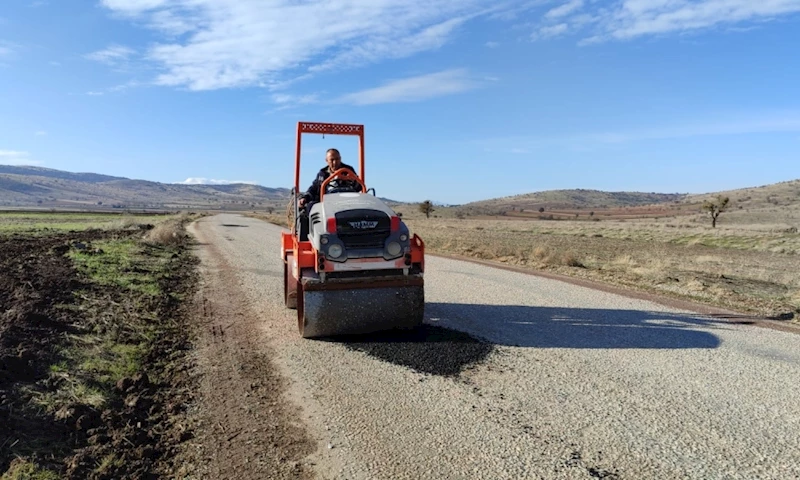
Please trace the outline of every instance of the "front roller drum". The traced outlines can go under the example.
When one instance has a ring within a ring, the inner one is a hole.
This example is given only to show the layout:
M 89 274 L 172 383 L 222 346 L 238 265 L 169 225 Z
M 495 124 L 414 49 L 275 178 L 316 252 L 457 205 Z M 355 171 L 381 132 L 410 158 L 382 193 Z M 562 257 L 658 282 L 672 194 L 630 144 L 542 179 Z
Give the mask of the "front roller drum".
M 422 324 L 424 316 L 424 286 L 420 284 L 347 289 L 313 290 L 301 286 L 298 290 L 298 327 L 303 338 L 310 338 L 370 333 L 388 330 L 412 329 Z

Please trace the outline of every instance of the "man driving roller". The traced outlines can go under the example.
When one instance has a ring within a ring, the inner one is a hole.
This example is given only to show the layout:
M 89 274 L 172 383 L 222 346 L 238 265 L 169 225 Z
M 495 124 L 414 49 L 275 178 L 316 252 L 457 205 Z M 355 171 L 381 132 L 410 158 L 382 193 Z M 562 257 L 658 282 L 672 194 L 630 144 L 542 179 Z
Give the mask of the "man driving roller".
M 320 201 L 320 188 L 323 182 L 334 172 L 339 169 L 344 168 L 348 169 L 356 175 L 355 169 L 349 165 L 342 163 L 340 152 L 334 148 L 329 148 L 326 153 L 326 160 L 327 166 L 320 169 L 308 190 L 299 198 L 299 205 L 301 208 L 307 205 L 306 211 L 310 212 L 311 206 L 315 203 Z M 340 181 L 339 191 L 351 191 L 356 192 L 361 190 L 360 184 L 355 181 Z

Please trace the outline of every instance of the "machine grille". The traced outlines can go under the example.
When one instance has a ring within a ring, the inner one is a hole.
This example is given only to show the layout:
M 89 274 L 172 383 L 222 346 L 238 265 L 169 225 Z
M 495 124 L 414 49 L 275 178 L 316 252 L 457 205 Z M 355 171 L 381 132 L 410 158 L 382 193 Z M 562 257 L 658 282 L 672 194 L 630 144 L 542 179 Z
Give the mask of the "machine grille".
M 391 220 L 384 212 L 368 209 L 358 209 L 336 213 L 337 233 L 347 249 L 370 248 L 383 248 L 385 240 L 391 234 Z

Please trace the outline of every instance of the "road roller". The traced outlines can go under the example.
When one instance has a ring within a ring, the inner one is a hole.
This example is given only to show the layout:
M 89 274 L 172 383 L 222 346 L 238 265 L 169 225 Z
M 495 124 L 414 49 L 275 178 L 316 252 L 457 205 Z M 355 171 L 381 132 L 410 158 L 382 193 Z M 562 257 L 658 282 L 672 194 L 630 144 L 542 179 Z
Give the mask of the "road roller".
M 416 233 L 412 234 L 402 218 L 365 183 L 364 125 L 336 123 L 298 122 L 297 129 L 294 186 L 287 210 L 289 232 L 282 232 L 281 256 L 284 263 L 284 293 L 286 308 L 296 309 L 299 334 L 304 338 L 332 337 L 414 329 L 423 323 L 424 312 L 424 242 Z M 340 168 L 328 176 L 320 186 L 319 201 L 303 209 L 299 206 L 301 149 L 303 134 L 340 135 L 355 136 L 358 140 L 358 172 L 345 168 Z

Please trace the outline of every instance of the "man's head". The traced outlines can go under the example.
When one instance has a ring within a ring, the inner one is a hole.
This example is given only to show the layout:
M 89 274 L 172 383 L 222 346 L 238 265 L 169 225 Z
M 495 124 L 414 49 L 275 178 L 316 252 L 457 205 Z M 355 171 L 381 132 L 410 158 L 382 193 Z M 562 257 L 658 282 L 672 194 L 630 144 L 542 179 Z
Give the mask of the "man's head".
M 340 168 L 342 163 L 341 158 L 340 152 L 335 148 L 327 149 L 326 156 L 326 161 L 328 165 L 331 172 L 333 172 Z

